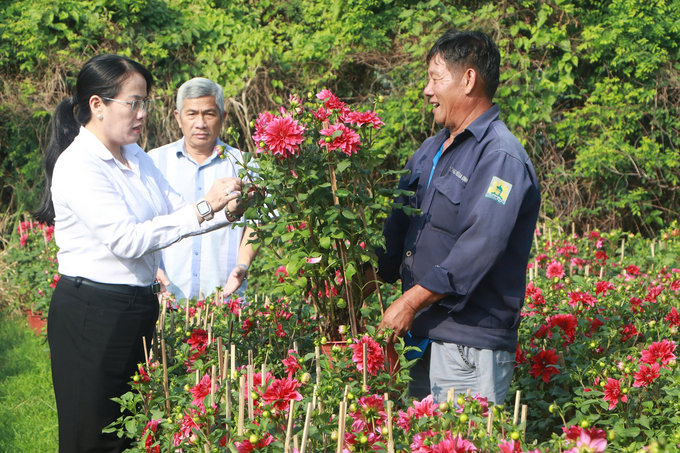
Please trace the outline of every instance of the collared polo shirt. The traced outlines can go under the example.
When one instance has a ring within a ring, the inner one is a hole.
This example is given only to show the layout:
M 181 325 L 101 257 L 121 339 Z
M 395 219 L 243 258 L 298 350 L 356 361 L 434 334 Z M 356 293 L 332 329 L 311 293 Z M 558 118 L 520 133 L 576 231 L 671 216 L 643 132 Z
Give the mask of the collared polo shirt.
M 237 263 L 238 251 L 243 234 L 243 227 L 232 226 L 181 242 L 163 250 L 163 265 L 167 276 L 171 283 L 169 290 L 178 299 L 198 297 L 200 291 L 205 297 L 214 292 L 216 287 L 225 285 L 229 275 Z M 218 139 L 217 145 L 225 146 L 226 157 L 222 160 L 215 151 L 203 164 L 198 164 L 186 151 L 184 137 L 178 141 L 150 151 L 149 155 L 173 188 L 183 196 L 187 201 L 194 202 L 204 197 L 216 179 L 228 177 L 239 177 L 239 170 L 243 168 L 243 157 L 241 152 Z M 245 281 L 239 292 L 245 290 Z
M 404 292 L 417 284 L 446 297 L 417 314 L 411 330 L 413 336 L 454 343 L 481 349 L 515 350 L 525 290 L 526 268 L 540 205 L 539 185 L 531 162 L 520 143 L 499 118 L 499 108 L 495 104 L 455 137 L 451 145 L 444 150 L 435 169 L 431 185 L 427 185 L 435 154 L 450 135 L 448 128 L 426 140 L 405 166 L 411 172 L 400 179 L 399 188 L 414 192 L 413 196 L 400 196 L 396 202 L 422 210 L 421 214 L 406 215 L 401 209 L 394 209 L 385 225 L 386 250 L 379 251 L 379 275 L 390 283 L 401 277 Z

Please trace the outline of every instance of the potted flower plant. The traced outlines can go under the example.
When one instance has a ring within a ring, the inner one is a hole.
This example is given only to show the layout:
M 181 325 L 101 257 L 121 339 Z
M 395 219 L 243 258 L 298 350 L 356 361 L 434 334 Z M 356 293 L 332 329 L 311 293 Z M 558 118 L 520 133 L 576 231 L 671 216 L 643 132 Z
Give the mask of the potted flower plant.
M 305 299 L 316 312 L 322 336 L 339 340 L 338 326 L 346 325 L 354 336 L 361 330 L 362 317 L 383 309 L 380 294 L 376 303 L 368 304 L 363 295 L 365 267 L 376 266 L 374 250 L 382 244 L 382 221 L 390 209 L 390 203 L 399 191 L 390 188 L 398 172 L 385 170 L 381 166 L 386 155 L 375 146 L 377 136 L 383 123 L 374 109 L 353 109 L 325 88 L 314 96 L 309 92 L 308 103 L 291 94 L 287 108 L 282 106 L 277 114 L 264 112 L 252 123 L 257 152 L 245 160 L 257 164 L 248 168 L 257 175 L 252 182 L 261 188 L 253 205 L 245 214 L 247 219 L 257 219 L 256 232 L 260 243 L 269 248 L 276 260 L 266 263 L 263 270 L 276 270 L 282 290 L 287 296 Z

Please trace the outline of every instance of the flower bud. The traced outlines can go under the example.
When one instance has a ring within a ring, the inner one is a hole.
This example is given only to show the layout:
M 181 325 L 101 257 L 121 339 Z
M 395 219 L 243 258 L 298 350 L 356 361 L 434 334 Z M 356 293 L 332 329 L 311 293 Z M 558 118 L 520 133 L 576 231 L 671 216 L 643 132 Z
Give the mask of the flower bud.
M 588 421 L 586 420 L 582 420 L 580 424 L 581 428 L 588 428 L 589 424 L 590 425 Z

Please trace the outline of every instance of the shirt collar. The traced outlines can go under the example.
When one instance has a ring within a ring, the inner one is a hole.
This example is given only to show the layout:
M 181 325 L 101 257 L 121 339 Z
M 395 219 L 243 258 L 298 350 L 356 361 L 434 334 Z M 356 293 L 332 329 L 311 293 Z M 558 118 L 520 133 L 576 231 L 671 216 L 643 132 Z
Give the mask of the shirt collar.
M 500 110 L 497 104 L 494 103 L 491 108 L 484 112 L 469 125 L 467 126 L 466 130 L 470 131 L 474 136 L 477 142 L 481 142 L 485 135 L 491 123 L 495 121 L 499 118 Z
M 181 155 L 189 159 L 193 160 L 186 150 L 185 141 L 184 135 L 178 142 L 178 146 L 176 150 L 176 153 Z M 213 148 L 212 154 L 208 158 L 201 166 L 207 165 L 213 161 L 217 156 L 217 151 Z M 224 146 L 228 149 L 229 147 L 223 142 L 218 137 L 215 146 Z

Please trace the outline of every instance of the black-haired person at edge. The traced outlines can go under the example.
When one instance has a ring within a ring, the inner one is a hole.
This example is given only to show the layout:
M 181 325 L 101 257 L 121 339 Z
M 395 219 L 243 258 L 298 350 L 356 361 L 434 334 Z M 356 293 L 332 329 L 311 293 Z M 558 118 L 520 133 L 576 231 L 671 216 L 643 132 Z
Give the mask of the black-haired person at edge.
M 160 250 L 185 237 L 200 234 L 229 224 L 224 208 L 228 207 L 231 213 L 242 213 L 245 207 L 238 201 L 243 182 L 236 178 L 218 179 L 204 198 L 192 204 L 185 201 L 171 188 L 145 152 L 136 144 L 146 117 L 153 107 L 153 101 L 148 99 L 153 75 L 139 63 L 118 55 L 99 55 L 89 60 L 82 68 L 77 79 L 75 94 L 61 102 L 53 115 L 51 139 L 45 154 L 46 190 L 35 218 L 48 224 L 54 224 L 61 278 L 53 295 L 48 316 L 48 339 L 51 351 L 53 381 L 59 421 L 59 452 L 64 453 L 87 452 L 121 452 L 130 446 L 130 440 L 101 431 L 121 415 L 120 406 L 111 400 L 129 391 L 132 376 L 145 358 L 142 337 L 150 347 L 159 309 L 155 281 L 161 255 Z

